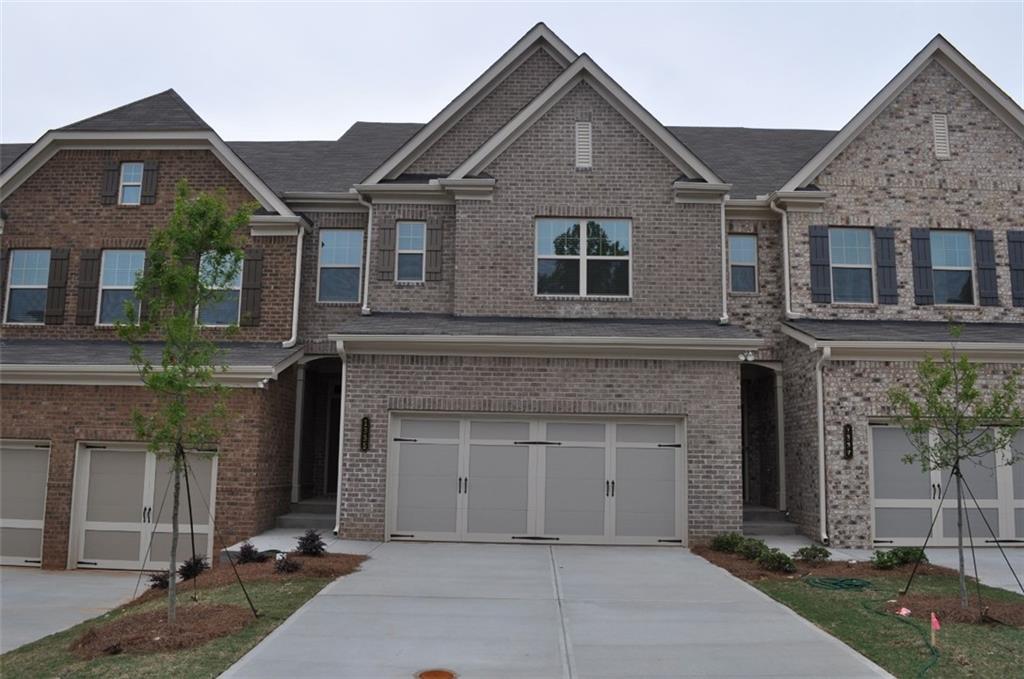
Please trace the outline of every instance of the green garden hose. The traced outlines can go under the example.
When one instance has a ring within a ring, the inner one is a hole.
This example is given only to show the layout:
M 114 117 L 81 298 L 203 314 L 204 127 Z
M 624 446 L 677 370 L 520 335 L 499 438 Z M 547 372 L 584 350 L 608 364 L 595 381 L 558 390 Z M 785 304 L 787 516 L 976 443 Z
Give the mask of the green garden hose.
M 823 589 L 837 591 L 843 590 L 850 591 L 862 591 L 871 587 L 870 581 L 854 578 L 814 577 L 807 577 L 803 580 L 810 586 Z

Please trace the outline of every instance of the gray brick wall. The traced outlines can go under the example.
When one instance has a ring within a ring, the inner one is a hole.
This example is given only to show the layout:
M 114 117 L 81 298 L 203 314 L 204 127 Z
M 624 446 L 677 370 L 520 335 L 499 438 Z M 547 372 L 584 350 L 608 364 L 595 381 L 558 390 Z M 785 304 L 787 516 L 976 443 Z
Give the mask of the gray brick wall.
M 779 330 L 779 324 L 784 316 L 783 260 L 781 242 L 781 228 L 778 220 L 730 219 L 727 225 L 728 233 L 757 235 L 758 292 L 754 293 L 728 293 L 728 310 L 731 323 L 743 326 L 765 340 L 767 344 L 757 353 L 760 360 L 780 360 L 781 349 L 780 345 L 784 337 Z

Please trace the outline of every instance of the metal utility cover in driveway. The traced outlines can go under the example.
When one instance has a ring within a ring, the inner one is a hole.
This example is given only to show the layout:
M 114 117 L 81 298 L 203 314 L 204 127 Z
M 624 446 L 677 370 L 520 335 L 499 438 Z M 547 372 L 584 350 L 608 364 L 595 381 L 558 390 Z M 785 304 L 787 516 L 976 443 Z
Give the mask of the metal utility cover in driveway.
M 870 677 L 889 676 L 865 658 L 743 582 L 685 550 L 671 547 L 612 547 L 413 543 L 387 543 L 373 551 L 361 571 L 332 583 L 226 673 L 226 677 L 280 677 L 299 671 L 306 677 L 411 677 L 425 668 L 442 667 L 456 672 L 460 678 L 521 676 L 536 679 L 563 677 L 706 677 L 711 676 Z

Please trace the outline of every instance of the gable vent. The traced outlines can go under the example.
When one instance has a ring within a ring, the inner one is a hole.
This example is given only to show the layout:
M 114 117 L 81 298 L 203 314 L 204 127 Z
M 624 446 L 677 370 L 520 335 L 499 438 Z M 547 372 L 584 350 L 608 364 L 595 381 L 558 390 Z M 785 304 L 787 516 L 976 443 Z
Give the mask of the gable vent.
M 575 164 L 577 169 L 588 169 L 592 168 L 592 122 L 575 122 Z
M 935 156 L 939 159 L 950 159 L 950 151 L 948 127 L 947 118 L 946 114 L 936 113 L 932 115 L 932 122 Z

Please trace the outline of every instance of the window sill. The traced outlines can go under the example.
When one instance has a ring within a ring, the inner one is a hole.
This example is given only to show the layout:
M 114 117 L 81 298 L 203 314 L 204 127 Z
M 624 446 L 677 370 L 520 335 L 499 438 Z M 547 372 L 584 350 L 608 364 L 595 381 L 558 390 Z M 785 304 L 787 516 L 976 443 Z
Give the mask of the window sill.
M 760 291 L 729 291 L 728 294 L 729 296 L 742 297 L 756 297 L 760 295 Z
M 317 300 L 316 303 L 317 305 L 334 307 L 358 307 L 361 305 L 361 301 L 327 301 Z
M 833 302 L 829 305 L 834 308 L 866 309 L 879 308 L 878 304 L 874 302 Z
M 607 302 L 632 302 L 632 296 L 611 296 L 607 295 L 603 296 L 593 295 L 550 295 L 536 294 L 535 299 L 546 301 L 574 301 L 579 302 L 584 301 Z
M 42 327 L 46 325 L 44 322 L 25 322 L 9 321 L 5 321 L 1 324 L 4 326 L 17 327 Z
M 118 208 L 137 209 L 143 206 L 141 204 L 126 204 L 118 203 L 117 206 Z
M 399 287 L 425 287 L 426 281 L 395 281 L 395 285 Z
M 948 309 L 964 311 L 965 310 L 981 310 L 981 306 L 977 304 L 966 304 L 944 303 L 941 304 L 937 303 L 930 306 L 934 308 L 941 309 Z M 918 305 L 921 306 L 928 306 L 930 305 Z

